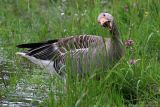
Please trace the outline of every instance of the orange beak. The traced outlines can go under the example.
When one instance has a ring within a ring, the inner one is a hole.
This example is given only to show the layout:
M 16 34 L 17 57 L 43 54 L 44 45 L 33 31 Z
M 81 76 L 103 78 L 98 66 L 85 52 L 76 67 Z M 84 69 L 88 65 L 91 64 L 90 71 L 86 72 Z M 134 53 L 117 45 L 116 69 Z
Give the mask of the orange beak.
M 105 17 L 103 17 L 99 19 L 98 22 L 102 27 L 104 23 L 108 21 Z

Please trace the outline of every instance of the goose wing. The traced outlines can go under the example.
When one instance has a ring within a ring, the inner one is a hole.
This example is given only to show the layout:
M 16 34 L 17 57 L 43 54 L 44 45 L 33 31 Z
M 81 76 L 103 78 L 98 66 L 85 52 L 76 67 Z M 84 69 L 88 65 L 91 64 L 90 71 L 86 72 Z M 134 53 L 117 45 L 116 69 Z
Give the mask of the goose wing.
M 32 48 L 26 52 L 25 51 L 26 55 L 36 57 L 34 58 L 45 60 L 55 60 L 55 58 L 60 57 L 60 56 L 65 54 L 69 52 L 72 54 L 78 53 L 82 53 L 82 51 L 86 51 L 89 47 L 91 48 L 101 46 L 100 44 L 104 43 L 103 42 L 102 38 L 98 36 L 87 36 L 81 35 L 83 36 L 75 36 L 60 39 L 55 42 L 55 41 L 46 42 L 42 43 L 38 43 L 26 44 L 18 45 L 19 48 Z
M 51 40 L 44 42 L 40 43 L 36 43 L 22 44 L 16 46 L 19 48 L 27 48 L 31 49 L 28 51 L 34 50 L 34 49 L 43 47 L 50 44 L 55 44 L 59 47 L 62 47 L 66 49 L 67 51 L 76 49 L 87 48 L 90 46 L 96 46 L 100 44 L 102 44 L 103 40 L 102 41 L 102 37 L 93 35 L 80 35 L 78 36 L 72 36 L 64 38 L 59 39 Z
M 43 61 L 48 61 L 53 62 L 53 65 L 52 65 L 55 70 L 59 75 L 63 75 L 64 69 L 62 69 L 65 64 L 66 66 L 66 59 L 69 58 L 70 58 L 72 64 L 75 64 L 71 67 L 73 67 L 73 69 L 79 71 L 77 72 L 81 72 L 82 70 L 82 66 L 83 62 L 84 62 L 88 61 L 86 60 L 82 62 L 82 59 L 87 59 L 88 55 L 89 51 L 88 53 L 88 48 L 75 49 L 75 50 L 66 51 L 62 48 L 59 48 L 55 45 L 57 44 L 48 44 L 50 45 L 46 45 L 42 47 L 37 48 L 33 50 L 29 51 L 24 55 L 31 57 L 30 59 L 32 60 L 33 57 L 42 61 L 39 62 L 43 63 Z M 49 65 L 49 64 L 50 63 L 46 64 Z M 46 67 L 48 67 L 47 65 Z
M 62 50 L 63 48 L 62 49 L 58 48 L 56 44 L 46 44 L 44 45 L 34 49 L 32 49 L 26 52 L 26 55 L 34 57 L 38 59 L 45 60 L 52 60 L 50 61 L 54 60 L 64 54 L 63 52 L 65 52 L 65 50 Z
M 95 46 L 99 45 L 103 43 L 103 41 L 102 37 L 93 35 L 82 35 L 78 36 L 73 36 L 60 39 L 56 44 L 60 47 L 62 47 L 66 49 L 67 51 L 77 49 L 87 48 L 92 47 L 97 47 Z

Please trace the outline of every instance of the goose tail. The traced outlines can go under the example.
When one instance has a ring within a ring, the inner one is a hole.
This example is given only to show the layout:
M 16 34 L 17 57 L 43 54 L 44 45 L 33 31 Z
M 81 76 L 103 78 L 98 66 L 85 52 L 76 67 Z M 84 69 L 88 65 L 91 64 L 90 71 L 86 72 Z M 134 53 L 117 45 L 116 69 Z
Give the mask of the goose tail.
M 18 48 L 28 48 L 32 49 L 40 47 L 47 44 L 51 44 L 59 41 L 57 40 L 59 39 L 54 39 L 56 40 L 50 40 L 45 42 L 39 43 L 34 43 L 22 44 L 15 46 Z
M 16 52 L 16 55 L 23 56 L 21 57 L 26 57 L 26 53 L 22 52 Z

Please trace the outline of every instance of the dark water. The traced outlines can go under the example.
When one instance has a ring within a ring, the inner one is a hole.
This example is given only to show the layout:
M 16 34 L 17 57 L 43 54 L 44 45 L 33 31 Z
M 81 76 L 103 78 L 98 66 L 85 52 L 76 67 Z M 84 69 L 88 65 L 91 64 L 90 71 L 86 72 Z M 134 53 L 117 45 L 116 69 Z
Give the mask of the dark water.
M 9 83 L 10 79 L 9 81 L 11 75 L 13 75 L 14 74 L 9 74 L 9 72 L 8 72 L 2 71 L 4 72 L 2 72 L 1 71 L 0 85 L 2 92 L 0 93 L 2 93 L 0 100 L 0 107 L 2 106 L 3 107 L 24 107 L 33 106 L 33 107 L 41 103 L 47 96 L 48 88 L 47 90 L 46 86 L 42 86 L 42 85 L 40 86 L 36 84 L 32 84 L 28 83 L 25 79 L 21 78 L 21 79 L 17 81 L 19 82 L 12 84 L 14 83 Z M 2 74 L 2 73 L 3 73 L 3 77 Z
M 30 81 L 26 79 L 29 78 L 31 78 L 38 77 L 38 73 L 37 75 L 35 75 L 32 73 L 27 77 L 23 78 L 23 75 L 21 78 L 20 75 L 19 76 L 18 71 L 16 71 L 18 67 L 16 67 L 12 61 L 8 60 L 7 59 L 2 53 L 2 49 L 1 48 L 0 57 L 0 107 L 26 107 L 30 106 L 34 107 L 41 103 L 47 96 L 48 88 L 44 83 L 43 85 L 39 83 L 40 84 L 30 83 Z M 47 75 L 41 75 L 41 78 L 48 78 Z M 22 73 L 24 72 L 19 72 Z
M 3 84 L 0 85 L 2 86 L 5 91 L 5 89 L 7 90 L 5 94 L 6 96 L 5 95 L 4 100 L 2 96 L 1 105 L 2 106 L 17 106 L 15 107 L 20 106 L 28 106 L 40 103 L 42 98 L 35 95 L 37 94 L 35 94 L 36 90 L 35 87 L 31 85 L 27 84 L 23 81 L 23 79 L 21 80 L 16 84 L 15 88 L 9 88 L 12 86 L 9 86 L 3 83 Z M 7 77 L 2 79 L 6 79 L 2 81 L 5 82 L 6 82 L 9 77 L 5 76 Z

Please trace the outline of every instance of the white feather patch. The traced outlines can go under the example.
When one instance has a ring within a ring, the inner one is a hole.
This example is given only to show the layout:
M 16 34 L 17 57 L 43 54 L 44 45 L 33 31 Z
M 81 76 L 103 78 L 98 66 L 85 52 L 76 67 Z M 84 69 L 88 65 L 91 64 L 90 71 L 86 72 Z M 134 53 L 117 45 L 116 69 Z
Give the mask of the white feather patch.
M 21 52 L 17 52 L 16 55 L 19 55 L 26 58 L 35 64 L 39 65 L 41 68 L 44 68 L 48 70 L 50 72 L 48 73 L 55 74 L 56 73 L 57 74 L 54 67 L 53 68 L 54 61 L 46 60 L 37 59 L 37 58 L 30 56 L 26 55 L 26 53 Z

